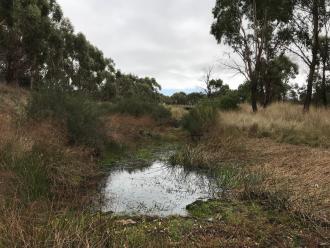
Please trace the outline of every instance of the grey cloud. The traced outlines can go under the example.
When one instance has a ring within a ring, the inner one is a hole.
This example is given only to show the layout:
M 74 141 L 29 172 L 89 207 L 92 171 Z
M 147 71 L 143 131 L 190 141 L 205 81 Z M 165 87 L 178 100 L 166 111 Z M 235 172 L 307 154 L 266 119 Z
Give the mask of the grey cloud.
M 143 76 L 153 76 L 165 88 L 172 88 L 181 89 L 198 87 L 202 85 L 200 81 L 204 68 L 213 64 L 222 57 L 224 52 L 228 49 L 219 46 L 209 32 L 212 21 L 212 9 L 216 0 L 91 0 L 82 0 L 78 1 L 66 0 L 58 0 L 64 10 L 64 14 L 70 18 L 77 31 L 83 32 L 91 42 L 103 50 L 106 56 L 113 59 L 120 70 Z M 219 69 L 217 75 L 222 78 L 234 88 L 242 81 L 241 77 L 231 77 L 234 73 Z

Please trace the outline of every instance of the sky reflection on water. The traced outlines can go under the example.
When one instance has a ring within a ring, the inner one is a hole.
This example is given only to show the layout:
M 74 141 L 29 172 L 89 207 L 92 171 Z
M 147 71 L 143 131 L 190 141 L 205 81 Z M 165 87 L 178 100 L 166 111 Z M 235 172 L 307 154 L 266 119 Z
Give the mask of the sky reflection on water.
M 113 212 L 121 215 L 125 214 L 132 215 L 138 214 L 154 216 L 160 216 L 179 215 L 183 216 L 187 215 L 186 206 L 200 199 L 209 199 L 214 197 L 216 191 L 216 187 L 209 177 L 204 174 L 195 172 L 188 172 L 182 167 L 177 166 L 173 167 L 162 161 L 155 161 L 151 166 L 141 169 L 117 168 L 112 170 L 108 178 L 103 192 L 105 200 L 104 212 Z

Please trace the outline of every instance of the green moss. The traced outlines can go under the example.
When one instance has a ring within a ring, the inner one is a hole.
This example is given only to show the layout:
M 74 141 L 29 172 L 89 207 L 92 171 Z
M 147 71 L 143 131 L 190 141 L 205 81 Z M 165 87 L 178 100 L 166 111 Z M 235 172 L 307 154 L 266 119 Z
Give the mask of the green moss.
M 202 218 L 206 218 L 214 216 L 217 212 L 221 206 L 223 204 L 219 201 L 215 200 L 210 200 L 205 202 L 203 201 L 197 201 L 187 206 L 186 208 L 191 215 L 195 217 Z
M 144 160 L 148 160 L 152 159 L 153 156 L 152 151 L 151 149 L 145 148 L 141 148 L 136 151 L 135 156 L 137 159 Z

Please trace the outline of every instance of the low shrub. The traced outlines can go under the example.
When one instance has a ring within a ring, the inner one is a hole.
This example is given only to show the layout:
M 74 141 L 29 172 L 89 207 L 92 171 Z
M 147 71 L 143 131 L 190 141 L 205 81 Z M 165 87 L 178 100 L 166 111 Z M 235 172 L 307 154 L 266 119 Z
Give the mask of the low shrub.
M 71 144 L 80 144 L 89 146 L 100 150 L 104 144 L 104 136 L 102 131 L 101 112 L 99 106 L 82 95 L 72 93 L 68 93 L 56 88 L 46 88 L 33 93 L 29 100 L 27 108 L 27 117 L 39 120 L 47 118 L 55 119 L 64 125 L 67 130 L 69 140 Z
M 218 113 L 215 107 L 209 104 L 202 104 L 198 105 L 194 108 L 187 114 L 183 117 L 182 121 L 182 125 L 184 129 L 188 131 L 190 133 L 192 137 L 201 136 L 205 133 L 215 124 L 218 114 Z
M 222 96 L 215 100 L 215 106 L 219 109 L 224 111 L 235 110 L 239 109 L 240 100 L 239 99 L 235 94 L 229 94 Z
M 146 115 L 148 115 L 158 121 L 165 121 L 170 119 L 171 117 L 171 112 L 163 106 L 156 102 L 149 102 L 136 98 L 130 98 L 126 99 L 122 99 L 117 102 L 112 108 L 112 111 L 116 113 L 126 114 L 131 115 L 138 117 Z

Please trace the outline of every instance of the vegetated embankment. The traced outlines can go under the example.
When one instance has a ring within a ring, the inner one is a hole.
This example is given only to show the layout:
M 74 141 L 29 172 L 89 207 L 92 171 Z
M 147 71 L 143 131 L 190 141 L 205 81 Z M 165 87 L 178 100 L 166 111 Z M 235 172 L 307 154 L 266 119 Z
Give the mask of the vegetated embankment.
M 117 217 L 110 214 L 99 213 L 90 208 L 97 193 L 96 188 L 98 179 L 102 174 L 101 160 L 103 156 L 114 156 L 117 148 L 124 149 L 135 149 L 154 141 L 161 142 L 187 138 L 184 134 L 171 126 L 172 120 L 163 121 L 168 114 L 162 110 L 162 114 L 157 113 L 149 117 L 135 109 L 133 114 L 125 113 L 127 104 L 116 111 L 110 106 L 110 113 L 103 104 L 97 104 L 74 95 L 67 96 L 46 92 L 31 99 L 30 93 L 20 89 L 1 86 L 0 91 L 0 186 L 0 247 L 272 247 L 290 247 L 301 246 L 312 247 L 325 244 L 326 236 L 315 221 L 315 226 L 310 227 L 309 213 L 313 210 L 315 219 L 326 221 L 326 195 L 327 170 L 318 170 L 318 176 L 312 168 L 308 177 L 302 178 L 300 163 L 304 163 L 306 170 L 310 165 L 303 159 L 315 155 L 319 158 L 317 167 L 322 168 L 321 158 L 327 163 L 327 150 L 323 148 L 315 148 L 279 143 L 269 138 L 260 138 L 255 127 L 246 129 L 236 127 L 221 117 L 218 127 L 196 145 L 189 145 L 178 154 L 177 160 L 192 167 L 215 168 L 219 180 L 218 185 L 237 198 L 224 196 L 222 201 L 197 202 L 188 207 L 191 216 L 187 218 L 178 217 L 162 218 L 138 216 L 134 217 Z M 306 207 L 306 222 L 288 211 L 297 212 L 293 203 L 303 199 L 297 192 L 301 192 L 310 189 L 309 194 L 320 197 Z M 281 185 L 285 181 L 297 186 L 293 192 L 285 190 L 280 194 L 278 190 L 289 188 Z M 296 182 L 304 182 L 305 190 Z M 296 160 L 290 157 L 294 151 L 296 155 Z M 297 170 L 288 170 L 289 165 L 293 166 Z M 240 111 L 226 114 L 240 115 Z M 288 180 L 278 180 L 285 176 Z
M 114 142 L 128 149 L 135 149 L 136 144 L 157 138 L 161 139 L 163 130 L 171 129 L 167 126 L 161 128 L 157 120 L 143 116 L 133 117 L 129 115 L 117 114 L 107 110 L 103 104 L 97 103 L 75 94 L 66 94 L 55 89 L 38 91 L 31 93 L 22 89 L 4 86 L 0 86 L 0 212 L 0 247 L 118 247 L 130 242 L 128 237 L 113 233 L 126 227 L 122 224 L 117 223 L 118 219 L 110 215 L 104 215 L 93 210 L 93 206 L 98 195 L 98 188 L 99 178 L 104 175 L 101 161 L 113 147 Z M 162 118 L 168 114 L 164 113 L 156 117 Z M 129 128 L 130 133 L 126 133 Z
M 247 200 L 260 203 L 268 209 L 276 209 L 286 211 L 297 219 L 301 220 L 310 226 L 315 237 L 319 235 L 323 239 L 329 239 L 328 231 L 330 218 L 330 152 L 329 148 L 330 134 L 330 111 L 323 109 L 312 109 L 310 113 L 303 113 L 300 106 L 282 103 L 273 105 L 268 108 L 257 113 L 252 113 L 247 106 L 243 105 L 239 111 L 220 112 L 217 123 L 213 128 L 208 130 L 200 142 L 188 145 L 173 158 L 174 162 L 179 163 L 192 168 L 196 167 L 207 168 L 219 178 L 219 185 L 226 190 L 228 194 L 235 199 Z

